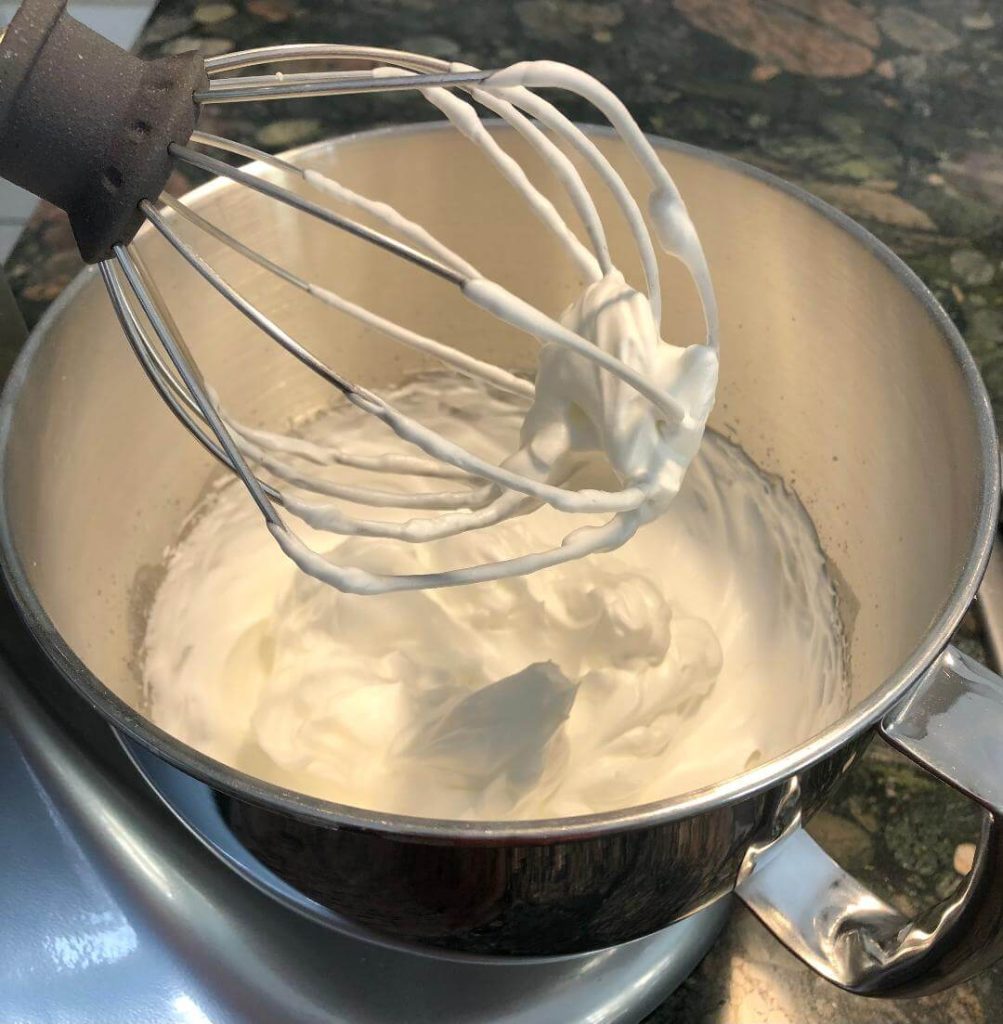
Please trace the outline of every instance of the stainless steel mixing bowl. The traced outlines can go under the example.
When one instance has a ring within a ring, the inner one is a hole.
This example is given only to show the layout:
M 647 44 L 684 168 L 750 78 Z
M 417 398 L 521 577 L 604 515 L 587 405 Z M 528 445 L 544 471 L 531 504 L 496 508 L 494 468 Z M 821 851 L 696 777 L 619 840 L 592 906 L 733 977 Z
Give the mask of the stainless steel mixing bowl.
M 461 823 L 386 815 L 310 799 L 229 769 L 157 729 L 143 716 L 135 650 L 161 557 L 216 468 L 157 401 L 123 340 L 96 275 L 84 273 L 37 327 L 2 397 L 1 534 L 6 576 L 28 623 L 65 676 L 116 728 L 218 791 L 233 828 L 266 865 L 345 918 L 405 941 L 482 954 L 557 955 L 614 945 L 663 927 L 735 891 L 800 955 L 845 988 L 880 994 L 927 992 L 964 976 L 998 954 L 1003 866 L 995 814 L 1003 804 L 1001 680 L 944 647 L 975 593 L 989 553 L 998 510 L 999 458 L 988 398 L 961 339 L 922 284 L 876 239 L 824 204 L 764 173 L 693 148 L 657 142 L 688 201 L 713 270 L 722 309 L 722 381 L 712 425 L 793 486 L 812 517 L 838 577 L 852 674 L 852 702 L 846 715 L 818 736 L 790 736 L 788 753 L 719 785 L 654 804 L 585 818 L 511 823 Z M 876 731 L 985 806 L 985 824 L 974 868 L 952 899 L 912 924 L 845 875 L 801 829 Z M 363 134 L 307 148 L 297 158 L 398 206 L 517 292 L 552 310 L 574 294 L 573 272 L 522 202 L 486 171 L 480 153 L 451 131 L 427 126 Z M 294 269 L 372 308 L 509 367 L 531 364 L 533 343 L 457 303 L 444 284 L 239 187 L 214 182 L 192 195 L 202 212 Z M 210 379 L 219 382 L 233 411 L 251 423 L 319 407 L 331 397 L 197 279 L 148 231 L 139 243 Z M 252 292 L 263 310 L 354 380 L 383 386 L 424 365 L 418 355 L 370 336 L 204 236 L 196 239 L 237 288 Z M 667 332 L 675 340 L 701 337 L 700 309 L 679 265 L 666 258 Z M 639 194 L 641 174 L 615 139 L 597 131 L 598 142 Z M 615 251 L 629 252 L 626 235 L 598 187 Z M 794 698 L 807 680 L 777 679 Z

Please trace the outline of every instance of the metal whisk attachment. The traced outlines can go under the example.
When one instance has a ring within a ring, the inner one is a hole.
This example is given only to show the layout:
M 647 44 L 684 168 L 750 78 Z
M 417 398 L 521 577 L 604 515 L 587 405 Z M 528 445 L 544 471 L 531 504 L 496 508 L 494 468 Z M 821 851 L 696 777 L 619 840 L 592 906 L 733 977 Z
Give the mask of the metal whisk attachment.
M 567 66 L 538 61 L 487 72 L 405 52 L 359 46 L 301 45 L 267 47 L 203 60 L 193 55 L 144 62 L 124 53 L 65 15 L 64 0 L 26 0 L 0 45 L 0 111 L 0 137 L 15 139 L 17 156 L 0 156 L 0 172 L 68 210 L 84 258 L 97 263 L 127 339 L 158 393 L 193 436 L 243 482 L 279 544 L 305 571 L 345 591 L 376 592 L 458 585 L 520 574 L 621 545 L 646 519 L 647 487 L 634 482 L 612 491 L 568 488 L 555 465 L 541 468 L 526 449 L 495 465 L 423 427 L 383 398 L 324 363 L 236 289 L 173 229 L 172 222 L 184 220 L 339 313 L 531 404 L 537 398 L 534 384 L 376 314 L 270 260 L 161 191 L 174 162 L 224 177 L 340 231 L 347 232 L 455 285 L 465 299 L 540 340 L 589 362 L 651 405 L 661 429 L 701 432 L 709 407 L 692 409 L 646 374 L 507 291 L 413 221 L 324 175 L 239 143 L 197 130 L 198 113 L 209 104 L 418 89 L 523 194 L 547 229 L 558 237 L 587 287 L 616 274 L 596 205 L 562 144 L 576 153 L 610 190 L 637 243 L 650 317 L 656 331 L 662 314 L 658 266 L 648 220 L 661 246 L 687 262 L 703 302 L 708 328 L 704 353 L 716 360 L 716 311 L 705 261 L 678 192 L 658 158 L 619 100 L 588 76 Z M 268 336 L 362 411 L 381 421 L 417 452 L 377 458 L 253 430 L 229 418 L 203 377 L 151 276 L 129 243 L 143 222 L 149 222 L 210 286 Z M 286 512 L 330 533 L 423 542 L 484 528 L 533 510 L 543 503 L 569 513 L 609 513 L 607 523 L 575 529 L 553 550 L 434 574 L 380 575 L 337 563 L 309 549 L 287 522 Z M 648 219 L 615 169 L 590 139 L 531 87 L 556 84 L 589 99 L 621 135 L 651 180 Z M 552 168 L 584 229 L 584 243 L 482 122 L 473 103 L 508 122 Z M 406 474 L 450 481 L 435 492 L 340 484 L 314 469 L 335 465 L 389 475 Z M 53 166 L 53 140 L 67 133 L 69 96 L 84 90 L 108 96 L 103 121 L 72 130 Z M 373 63 L 372 70 L 230 76 L 236 70 L 314 59 Z M 434 514 L 398 521 L 372 519 L 345 511 L 353 506 L 409 508 Z M 316 201 L 259 174 L 267 166 L 299 180 Z M 330 197 L 381 225 L 378 231 L 323 204 Z M 67 80 L 65 54 L 73 49 L 83 82 Z M 213 154 L 222 151 L 256 162 L 238 169 Z

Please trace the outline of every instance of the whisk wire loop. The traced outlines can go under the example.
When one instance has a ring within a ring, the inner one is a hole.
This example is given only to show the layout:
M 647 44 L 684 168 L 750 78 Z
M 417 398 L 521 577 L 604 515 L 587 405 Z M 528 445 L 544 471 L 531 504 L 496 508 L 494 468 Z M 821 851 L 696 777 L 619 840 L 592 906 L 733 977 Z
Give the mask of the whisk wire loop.
M 285 525 L 261 484 L 250 468 L 223 422 L 210 397 L 196 364 L 182 339 L 174 335 L 160 309 L 148 290 L 130 253 L 122 246 L 115 246 L 114 255 L 142 310 L 204 419 L 211 428 L 231 467 L 238 475 L 269 525 L 285 530 Z

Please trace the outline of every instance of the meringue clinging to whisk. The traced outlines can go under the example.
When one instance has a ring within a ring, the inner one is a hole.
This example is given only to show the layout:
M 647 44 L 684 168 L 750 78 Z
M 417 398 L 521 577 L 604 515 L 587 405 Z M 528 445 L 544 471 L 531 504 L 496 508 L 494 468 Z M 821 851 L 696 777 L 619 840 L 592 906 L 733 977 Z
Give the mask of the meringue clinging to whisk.
M 316 170 L 195 130 L 188 145 L 172 147 L 176 159 L 233 180 L 397 255 L 457 286 L 459 297 L 539 342 L 539 369 L 533 382 L 413 331 L 279 265 L 176 200 L 165 197 L 168 214 L 142 203 L 144 215 L 204 279 L 298 361 L 316 371 L 348 402 L 384 424 L 414 451 L 361 460 L 337 443 L 324 447 L 244 424 L 227 414 L 224 400 L 202 381 L 140 261 L 121 246 L 102 270 L 126 332 L 155 385 L 189 429 L 244 481 L 281 549 L 306 573 L 343 591 L 372 594 L 483 582 L 528 573 L 620 546 L 670 504 L 700 443 L 717 383 L 717 312 L 706 261 L 686 207 L 671 177 L 621 101 L 592 77 L 567 65 L 537 60 L 490 72 L 410 54 L 362 47 L 309 46 L 268 48 L 206 60 L 210 85 L 195 97 L 202 103 L 416 89 L 500 172 L 499 188 L 514 188 L 527 201 L 544 231 L 552 233 L 581 280 L 580 296 L 566 311 L 539 309 L 487 276 L 423 227 L 374 196 L 364 196 Z M 235 289 L 173 228 L 174 217 L 187 221 L 333 310 L 467 375 L 509 392 L 528 402 L 519 447 L 497 463 L 484 459 L 323 362 Z M 603 523 L 574 524 L 555 547 L 430 573 L 380 573 L 335 561 L 308 546 L 289 517 L 333 534 L 424 543 L 495 526 L 543 505 L 574 515 L 605 513 Z M 563 89 L 586 99 L 609 121 L 650 181 L 647 215 L 595 143 L 552 105 L 531 90 L 543 87 Z M 662 297 L 653 239 L 688 268 L 704 308 L 707 337 L 673 345 L 661 338 Z M 568 148 L 608 187 L 635 243 L 644 279 L 636 289 L 613 264 L 601 216 Z M 567 194 L 586 240 L 579 237 L 504 145 L 505 135 L 484 125 L 475 103 L 501 117 L 532 147 Z M 333 71 L 220 78 L 223 71 L 308 57 L 370 59 L 378 65 L 368 71 Z M 605 462 L 620 485 L 609 489 L 574 487 L 573 475 L 588 462 Z M 259 173 L 267 167 L 295 177 L 319 198 L 366 217 L 365 224 Z M 334 481 L 315 470 L 334 463 L 366 469 L 374 482 Z M 403 474 L 442 482 L 420 493 L 393 484 Z M 260 162 L 238 170 L 204 150 L 224 150 Z M 400 522 L 372 510 L 402 507 L 418 513 Z M 154 342 L 132 306 L 136 299 L 153 328 Z

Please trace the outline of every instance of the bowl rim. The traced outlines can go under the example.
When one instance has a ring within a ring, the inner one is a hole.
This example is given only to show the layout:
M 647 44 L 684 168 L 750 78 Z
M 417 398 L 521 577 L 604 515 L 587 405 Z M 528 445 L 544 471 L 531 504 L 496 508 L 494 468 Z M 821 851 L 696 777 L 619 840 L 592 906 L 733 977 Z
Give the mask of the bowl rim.
M 655 149 L 678 152 L 766 185 L 801 203 L 835 224 L 887 267 L 925 311 L 953 355 L 970 400 L 979 440 L 980 487 L 978 513 L 967 556 L 954 585 L 920 643 L 884 682 L 830 726 L 785 753 L 730 779 L 665 799 L 608 812 L 563 818 L 502 821 L 466 821 L 382 813 L 309 796 L 245 774 L 194 749 L 158 727 L 102 683 L 62 638 L 33 591 L 14 544 L 7 508 L 7 458 L 15 410 L 26 379 L 51 327 L 97 275 L 94 267 L 84 269 L 45 312 L 18 356 L 0 395 L 0 567 L 23 619 L 63 678 L 115 727 L 172 764 L 222 793 L 329 828 L 352 828 L 420 842 L 473 845 L 552 844 L 659 826 L 761 795 L 799 771 L 826 758 L 873 726 L 945 648 L 975 596 L 989 559 L 999 514 L 1001 469 L 995 422 L 990 400 L 971 353 L 939 302 L 913 271 L 882 242 L 853 219 L 807 191 L 767 171 L 701 147 L 648 135 Z M 286 159 L 309 158 L 312 153 L 383 138 L 451 131 L 447 122 L 421 122 L 410 125 L 382 127 L 327 139 L 283 153 Z M 215 178 L 186 194 L 198 200 L 232 184 Z M 593 137 L 616 138 L 615 131 L 605 126 L 581 125 Z M 504 128 L 501 122 L 488 122 L 493 129 Z

